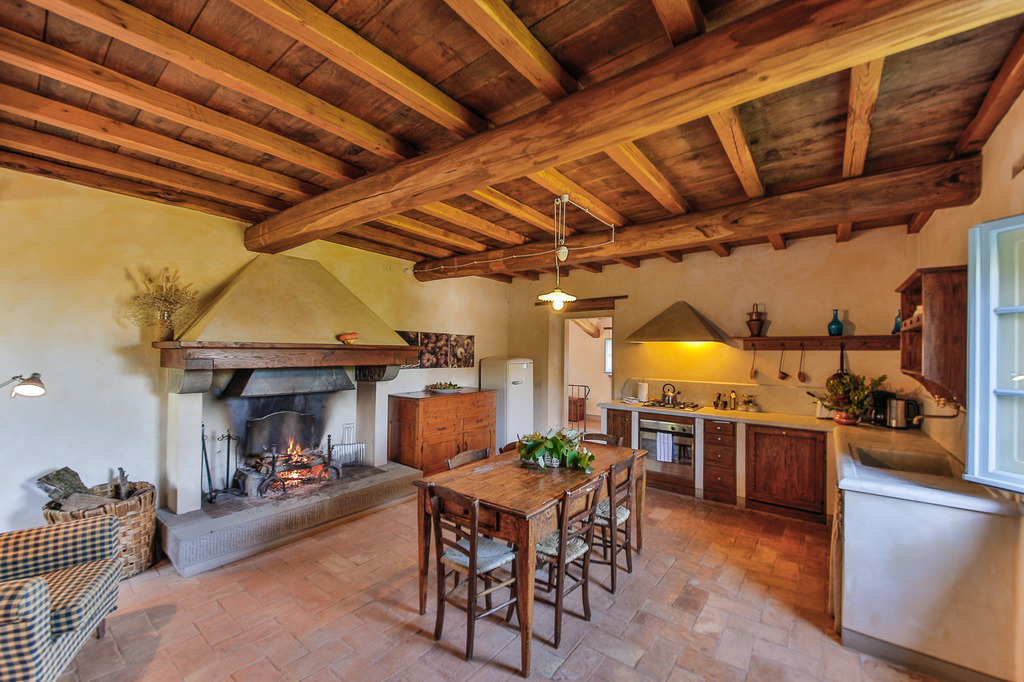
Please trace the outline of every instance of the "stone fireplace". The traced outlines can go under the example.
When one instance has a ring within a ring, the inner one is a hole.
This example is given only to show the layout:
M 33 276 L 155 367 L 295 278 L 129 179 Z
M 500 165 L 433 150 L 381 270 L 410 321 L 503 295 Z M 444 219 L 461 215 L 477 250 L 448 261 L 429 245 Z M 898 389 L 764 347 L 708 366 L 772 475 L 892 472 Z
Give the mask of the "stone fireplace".
M 402 366 L 416 364 L 419 347 L 410 346 L 318 262 L 284 256 L 259 255 L 254 259 L 174 341 L 157 342 L 167 395 L 166 420 L 167 433 L 162 482 L 167 507 L 158 511 L 166 551 L 182 575 L 189 575 L 266 548 L 373 501 L 367 492 L 371 472 L 393 488 L 412 475 L 386 460 L 387 384 Z M 260 501 L 243 507 L 239 522 L 220 521 L 224 511 L 204 506 L 202 477 L 204 437 L 212 422 L 215 430 L 237 437 L 236 463 L 224 462 L 225 473 L 235 466 Z M 362 474 L 347 500 L 335 499 L 347 482 L 326 445 L 325 411 L 340 401 L 346 405 L 344 419 L 355 424 L 356 439 L 364 444 L 366 465 L 375 470 Z M 290 479 L 336 480 L 303 503 L 290 494 L 280 504 L 258 496 L 286 492 Z M 354 400 L 334 398 L 355 393 Z

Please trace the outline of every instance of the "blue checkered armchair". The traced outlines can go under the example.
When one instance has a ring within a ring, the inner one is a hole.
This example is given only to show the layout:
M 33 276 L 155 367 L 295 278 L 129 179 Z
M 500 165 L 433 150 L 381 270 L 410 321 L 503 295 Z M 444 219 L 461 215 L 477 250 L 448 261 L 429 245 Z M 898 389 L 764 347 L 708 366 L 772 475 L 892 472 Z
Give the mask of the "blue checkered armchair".
M 118 519 L 114 516 L 100 516 L 38 528 L 0 534 L 0 680 L 35 682 L 56 680 L 91 633 L 103 636 L 105 617 L 114 611 L 122 572 L 118 532 Z

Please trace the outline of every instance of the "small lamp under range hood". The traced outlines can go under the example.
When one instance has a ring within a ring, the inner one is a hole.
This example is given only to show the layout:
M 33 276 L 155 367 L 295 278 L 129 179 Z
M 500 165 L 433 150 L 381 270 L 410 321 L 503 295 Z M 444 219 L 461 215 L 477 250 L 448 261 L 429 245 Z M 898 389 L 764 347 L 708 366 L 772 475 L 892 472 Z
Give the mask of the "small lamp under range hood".
M 677 301 L 636 330 L 626 338 L 627 342 L 639 343 L 656 342 L 724 342 L 725 340 L 715 327 L 691 306 L 684 301 Z

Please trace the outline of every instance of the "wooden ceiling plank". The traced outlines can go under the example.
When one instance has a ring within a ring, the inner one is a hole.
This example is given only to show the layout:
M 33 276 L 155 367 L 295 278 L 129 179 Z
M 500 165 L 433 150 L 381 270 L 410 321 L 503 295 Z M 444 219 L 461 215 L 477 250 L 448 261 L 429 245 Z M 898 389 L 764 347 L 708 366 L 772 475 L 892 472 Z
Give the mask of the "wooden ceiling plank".
M 470 136 L 487 128 L 487 122 L 345 25 L 306 0 L 230 0 L 256 17 L 318 52 L 330 60 L 438 124 L 464 137 Z
M 477 233 L 507 244 L 523 244 L 527 239 L 520 234 L 506 229 L 472 214 L 440 202 L 435 202 L 418 207 L 420 211 L 460 226 Z
M 422 236 L 463 250 L 475 252 L 483 251 L 488 248 L 484 244 L 449 231 L 400 214 L 377 218 L 378 222 L 384 223 L 410 233 Z
M 643 153 L 633 142 L 629 142 L 607 149 L 606 153 L 646 191 L 667 210 L 673 214 L 687 213 L 693 209 L 654 164 Z
M 575 263 L 570 267 L 583 270 L 594 273 L 601 273 L 603 270 L 603 266 L 597 264 L 591 263 Z
M 657 255 L 673 263 L 681 263 L 683 259 L 683 253 L 680 251 L 661 251 Z
M 990 87 L 977 113 L 959 138 L 955 148 L 960 155 L 981 150 L 999 123 L 1024 90 L 1024 32 L 1022 32 Z
M 486 279 L 490 279 L 502 283 L 509 284 L 513 282 L 513 277 L 508 275 L 494 274 L 489 275 L 482 275 L 482 277 Z
M 594 215 L 608 222 L 621 226 L 627 222 L 625 218 L 607 204 L 552 167 L 527 175 L 529 179 L 556 195 L 568 194 L 571 200 L 575 202 Z
M 654 7 L 673 45 L 677 45 L 698 35 L 705 31 L 705 22 L 703 14 L 696 0 L 650 0 Z
M 772 233 L 790 234 L 845 222 L 871 221 L 930 208 L 934 209 L 971 204 L 980 193 L 981 157 L 972 156 L 934 164 L 897 170 L 788 193 L 749 200 L 742 204 L 686 214 L 644 224 L 631 225 L 618 230 L 614 244 L 606 244 L 606 235 L 599 233 L 579 233 L 566 239 L 569 267 L 584 259 L 588 262 L 658 253 L 668 250 L 687 250 L 715 243 L 748 239 L 765 239 Z M 550 260 L 549 244 L 529 243 L 518 247 L 418 264 L 414 275 L 422 281 L 490 272 L 501 272 L 542 267 Z
M 290 177 L 241 162 L 149 131 L 5 85 L 0 84 L 0 110 L 26 117 L 78 133 L 89 135 L 101 140 L 136 150 L 247 183 L 259 184 L 278 191 L 295 201 L 320 193 L 320 188 Z
M 95 171 L 105 171 L 146 181 L 172 189 L 198 194 L 222 203 L 245 207 L 264 215 L 282 210 L 289 206 L 287 202 L 173 169 L 47 134 L 0 122 L 0 143 L 5 147 L 26 153 L 37 154 L 52 159 L 85 166 Z
M 720 257 L 724 258 L 729 256 L 731 253 L 731 247 L 725 244 L 712 242 L 712 243 L 707 244 L 708 249 L 712 251 Z
M 885 59 L 879 59 L 854 66 L 850 71 L 850 86 L 843 163 L 843 179 L 863 175 L 872 127 L 872 120 L 876 105 Z
M 195 210 L 212 215 L 240 221 L 246 223 L 254 223 L 261 219 L 262 215 L 249 210 L 174 192 L 155 187 L 86 170 L 62 165 L 48 161 L 0 150 L 0 167 L 59 180 L 83 186 L 174 206 Z
M 540 273 L 535 271 L 523 271 L 521 272 L 512 273 L 513 277 L 525 279 L 531 281 L 538 281 L 540 278 Z
M 778 251 L 785 250 L 787 245 L 785 235 L 778 233 L 772 233 L 767 236 L 774 250 Z
M 455 255 L 454 251 L 416 240 L 402 234 L 368 225 L 349 226 L 342 232 L 336 233 L 369 240 L 378 243 L 412 252 L 420 255 L 412 260 L 420 261 L 424 255 L 434 258 L 447 258 Z
M 641 266 L 641 262 L 638 258 L 632 257 L 626 257 L 624 258 L 614 258 L 613 260 L 617 263 L 625 265 L 633 269 L 637 269 Z
M 421 259 L 421 254 L 411 252 L 352 236 L 343 234 L 337 234 L 326 237 L 324 240 L 357 249 L 380 254 L 414 262 Z
M 748 197 L 753 198 L 764 196 L 766 190 L 752 155 L 750 147 L 735 108 L 730 108 L 710 113 L 709 118 L 717 134 L 733 168 L 737 175 Z
M 493 207 L 503 211 L 516 218 L 541 229 L 554 235 L 554 221 L 553 216 L 547 216 L 533 208 L 506 195 L 491 187 L 487 187 L 470 192 L 471 196 Z
M 385 158 L 394 161 L 414 156 L 416 151 L 401 140 L 287 82 L 280 79 L 255 66 L 235 57 L 128 4 L 117 0 L 38 0 L 34 4 L 61 16 L 169 61 L 201 77 L 268 104 Z
M 359 223 L 535 173 L 697 119 L 852 66 L 900 52 L 1024 12 L 1024 0 L 907 0 L 898 4 L 885 0 L 839 0 L 823 5 L 816 0 L 796 0 L 778 5 L 782 10 L 758 12 L 686 42 L 658 58 L 553 103 L 540 110 L 446 148 L 401 163 L 314 198 L 247 229 L 245 246 L 253 251 L 278 252 L 334 232 L 338 225 Z
M 10 64 L 75 86 L 143 110 L 187 126 L 277 157 L 299 166 L 313 170 L 337 181 L 347 181 L 363 174 L 361 170 L 345 162 L 271 132 L 129 77 L 51 46 L 0 27 L 0 58 Z
M 550 100 L 554 101 L 578 89 L 577 83 L 529 30 L 503 0 L 445 0 L 446 4 L 453 10 L 518 72 L 528 80 Z
M 586 334 L 592 338 L 597 339 L 601 337 L 601 329 L 589 319 L 581 318 L 576 318 L 571 321 Z
M 847 242 L 850 240 L 852 233 L 852 223 L 847 222 L 837 224 L 836 237 L 836 242 L 839 243 Z

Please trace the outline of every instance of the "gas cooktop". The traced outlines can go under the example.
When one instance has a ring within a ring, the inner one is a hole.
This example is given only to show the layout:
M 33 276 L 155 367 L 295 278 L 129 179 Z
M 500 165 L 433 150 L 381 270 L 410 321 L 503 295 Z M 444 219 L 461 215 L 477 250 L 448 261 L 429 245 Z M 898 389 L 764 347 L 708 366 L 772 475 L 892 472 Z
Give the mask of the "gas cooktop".
M 697 403 L 684 401 L 671 404 L 667 404 L 662 401 L 655 400 L 651 400 L 643 403 L 643 407 L 653 407 L 665 409 L 669 409 L 683 411 L 697 411 L 701 406 Z

